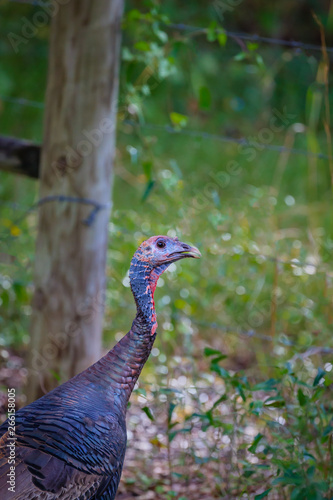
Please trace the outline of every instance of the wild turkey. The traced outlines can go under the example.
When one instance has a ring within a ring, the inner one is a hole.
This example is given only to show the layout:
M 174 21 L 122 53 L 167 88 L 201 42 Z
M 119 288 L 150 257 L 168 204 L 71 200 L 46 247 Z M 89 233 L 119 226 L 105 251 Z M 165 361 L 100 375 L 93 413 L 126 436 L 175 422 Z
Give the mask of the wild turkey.
M 130 267 L 130 286 L 138 309 L 130 331 L 102 358 L 86 370 L 16 413 L 16 444 L 15 493 L 9 490 L 9 474 L 8 419 L 0 428 L 0 496 L 2 500 L 11 499 L 21 500 L 44 499 L 88 500 L 97 499 L 111 500 L 115 498 L 122 470 L 126 445 L 126 410 L 129 397 L 152 348 L 156 335 L 157 326 L 154 299 L 154 294 L 158 278 L 172 262 L 188 257 L 199 258 L 201 253 L 195 248 L 167 236 L 155 236 L 142 243 L 134 255 Z

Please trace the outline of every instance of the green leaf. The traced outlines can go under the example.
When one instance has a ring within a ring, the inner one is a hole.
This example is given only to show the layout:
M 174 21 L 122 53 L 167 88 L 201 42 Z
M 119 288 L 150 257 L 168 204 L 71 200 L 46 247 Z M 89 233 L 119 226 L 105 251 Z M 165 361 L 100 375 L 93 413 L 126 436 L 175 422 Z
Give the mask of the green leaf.
M 259 66 L 263 68 L 264 66 L 265 68 L 265 66 L 262 56 L 260 54 L 256 54 L 255 57 L 256 62 L 258 65 Z
M 149 407 L 145 406 L 146 407 L 142 407 L 142 411 L 144 412 L 151 421 L 155 421 L 155 419 Z
M 332 434 L 333 428 L 333 424 L 332 422 L 324 428 L 323 432 L 323 436 L 326 436 L 330 434 L 331 432 Z
M 249 51 L 253 51 L 257 50 L 259 46 L 257 42 L 247 42 L 247 44 L 246 44 Z
M 297 474 L 285 474 L 284 476 L 277 478 L 272 481 L 272 485 L 300 485 L 303 483 L 304 479 L 301 475 Z
M 61 381 L 61 377 L 59 373 L 54 371 L 55 370 L 51 370 L 50 372 L 53 377 L 58 381 L 56 382 L 60 382 Z
M 293 491 L 292 491 L 290 496 L 290 500 L 298 500 L 302 499 L 304 496 L 304 490 L 301 486 L 300 488 L 293 488 Z M 302 496 L 303 494 L 303 497 Z
M 260 500 L 268 495 L 268 493 L 273 489 L 271 488 L 268 489 L 264 491 L 264 492 L 260 494 L 255 496 L 254 499 L 256 500 Z
M 176 431 L 170 432 L 168 434 L 168 441 L 171 443 L 176 436 L 179 432 L 177 429 Z
M 155 181 L 151 180 L 146 184 L 146 187 L 142 197 L 142 202 L 146 201 L 150 194 L 155 184 Z
M 206 109 L 206 110 L 210 109 L 211 105 L 211 100 L 212 102 L 210 90 L 205 86 L 201 86 L 199 90 L 199 105 L 201 109 Z
M 265 381 L 257 384 L 252 387 L 252 391 L 257 391 L 261 390 L 266 391 L 275 390 L 278 381 L 275 379 L 269 379 Z
M 137 388 L 139 389 L 135 389 L 133 392 L 136 394 L 138 394 L 146 397 L 147 395 L 147 393 L 145 389 L 143 388 Z
M 320 367 L 319 366 L 317 374 L 314 380 L 313 385 L 314 387 L 318 385 L 321 379 L 325 376 L 326 372 Z
M 255 400 L 257 401 L 252 401 L 249 406 L 251 413 L 253 413 L 255 415 L 260 415 L 262 412 L 264 404 L 264 402 L 260 400 Z
M 17 298 L 20 302 L 25 302 L 28 300 L 29 296 L 27 290 L 27 288 L 20 283 L 18 282 L 14 282 L 12 286 Z
M 152 168 L 153 166 L 152 161 L 144 161 L 142 164 L 143 170 L 146 177 L 148 181 L 151 181 L 152 175 Z
M 285 406 L 285 400 L 281 397 L 276 397 L 272 396 L 274 397 L 269 397 L 264 403 L 265 406 L 268 407 L 280 408 Z
M 213 356 L 217 355 L 217 357 L 211 360 L 211 364 L 217 364 L 218 362 L 227 358 L 228 357 L 220 352 L 221 351 L 210 349 L 212 348 L 205 348 L 204 351 L 204 355 L 207 356 Z
M 214 42 L 217 38 L 217 30 L 216 32 L 217 27 L 217 23 L 216 21 L 212 21 L 209 26 L 207 30 L 207 40 L 210 42 Z
M 9 293 L 7 290 L 3 290 L 0 296 L 1 300 L 2 306 L 7 307 L 8 307 L 9 303 L 9 298 L 10 300 Z
M 126 46 L 122 50 L 122 60 L 127 61 L 132 61 L 136 58 L 135 57 Z
M 137 9 L 132 9 L 132 10 L 128 12 L 127 17 L 130 20 L 136 20 L 141 19 L 142 15 L 142 13 Z
M 315 473 L 315 468 L 316 467 L 312 466 L 308 468 L 307 471 L 307 475 L 309 478 L 313 478 Z
M 222 402 L 226 401 L 227 399 L 227 395 L 225 394 L 223 395 L 215 401 L 212 407 L 212 409 L 214 409 Z
M 252 469 L 244 469 L 243 472 L 243 476 L 247 478 L 252 476 L 256 471 Z
M 210 369 L 215 372 L 222 378 L 230 378 L 230 375 L 228 371 L 221 367 L 217 364 L 216 363 L 212 363 Z
M 144 51 L 146 52 L 150 50 L 150 46 L 148 42 L 142 41 L 140 41 L 134 44 L 134 48 L 140 51 Z
M 171 402 L 169 403 L 168 412 L 168 425 L 170 426 L 171 421 L 173 413 L 177 405 L 173 402 Z
M 254 454 L 259 443 L 264 436 L 260 433 L 258 433 L 255 437 L 251 445 L 247 450 Z
M 207 347 L 205 348 L 204 349 L 204 355 L 208 357 L 208 356 L 217 355 L 222 355 L 221 351 L 217 350 Z
M 166 394 L 182 394 L 182 390 L 181 392 L 180 390 L 173 388 L 164 387 L 160 388 L 160 392 Z
M 246 53 L 242 51 L 243 52 L 238 53 L 235 57 L 234 55 L 234 60 L 236 61 L 240 61 L 244 60 L 247 56 L 247 54 Z
M 180 114 L 176 112 L 171 112 L 170 114 L 170 118 L 173 125 L 177 128 L 183 128 L 187 125 L 188 119 L 188 117 L 184 115 Z
M 307 404 L 308 399 L 304 394 L 302 390 L 299 387 L 297 394 L 298 400 L 301 407 L 305 406 L 306 402 Z
M 238 384 L 237 383 L 236 388 L 244 402 L 246 401 L 246 397 L 241 384 Z
M 220 30 L 217 36 L 218 41 L 221 46 L 225 46 L 227 41 L 227 36 L 225 32 Z
M 168 40 L 168 36 L 167 33 L 159 29 L 159 24 L 157 23 L 153 23 L 152 27 L 154 33 L 162 43 L 166 44 Z

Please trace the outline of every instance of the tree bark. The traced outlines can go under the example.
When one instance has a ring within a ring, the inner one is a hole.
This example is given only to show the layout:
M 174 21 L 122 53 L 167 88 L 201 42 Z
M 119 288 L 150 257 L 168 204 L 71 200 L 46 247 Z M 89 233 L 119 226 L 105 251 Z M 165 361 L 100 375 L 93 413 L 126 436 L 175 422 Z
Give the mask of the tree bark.
M 86 368 L 100 357 L 105 283 L 105 272 L 109 211 L 112 177 L 112 164 L 115 148 L 115 131 L 119 73 L 120 30 L 123 7 L 123 0 L 67 0 L 62 2 L 52 20 L 46 106 L 40 178 L 40 198 L 44 200 L 39 209 L 39 228 L 36 247 L 35 276 L 35 289 L 32 306 L 31 343 L 29 358 L 29 384 L 27 393 L 29 402 Z M 99 210 L 94 209 L 89 200 L 101 205 Z

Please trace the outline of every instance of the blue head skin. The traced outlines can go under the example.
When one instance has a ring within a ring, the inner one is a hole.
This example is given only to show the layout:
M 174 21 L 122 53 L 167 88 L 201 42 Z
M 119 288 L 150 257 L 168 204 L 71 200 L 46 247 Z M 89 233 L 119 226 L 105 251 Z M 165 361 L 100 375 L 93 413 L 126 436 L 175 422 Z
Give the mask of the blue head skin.
M 201 255 L 198 249 L 182 242 L 175 238 L 159 235 L 161 236 L 154 236 L 143 242 L 135 253 L 132 260 L 129 274 L 131 287 L 137 306 L 137 316 L 142 315 L 148 323 L 153 336 L 155 334 L 157 326 L 154 299 L 154 294 L 158 279 L 171 263 L 184 258 L 200 258 Z

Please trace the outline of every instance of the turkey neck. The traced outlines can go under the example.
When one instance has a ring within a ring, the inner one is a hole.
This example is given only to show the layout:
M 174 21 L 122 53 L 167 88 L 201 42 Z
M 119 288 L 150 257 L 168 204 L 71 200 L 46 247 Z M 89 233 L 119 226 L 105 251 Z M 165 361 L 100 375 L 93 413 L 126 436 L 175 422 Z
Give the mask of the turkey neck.
M 116 393 L 125 407 L 143 367 L 151 351 L 156 335 L 156 331 L 157 325 L 154 298 L 154 294 L 158 278 L 168 266 L 168 262 L 157 267 L 153 267 L 146 262 L 140 260 L 134 255 L 130 269 L 130 282 L 132 291 L 137 307 L 137 313 L 130 330 L 114 347 L 105 357 L 100 360 L 101 366 L 104 373 L 104 378 L 111 386 L 113 393 Z
M 163 263 L 156 267 L 152 267 L 149 262 L 142 260 L 135 254 L 132 260 L 129 274 L 131 287 L 137 308 L 137 314 L 133 324 L 138 323 L 139 328 L 152 335 L 154 335 L 157 327 L 155 306 L 154 299 L 154 294 L 158 279 L 168 266 L 171 263 Z

